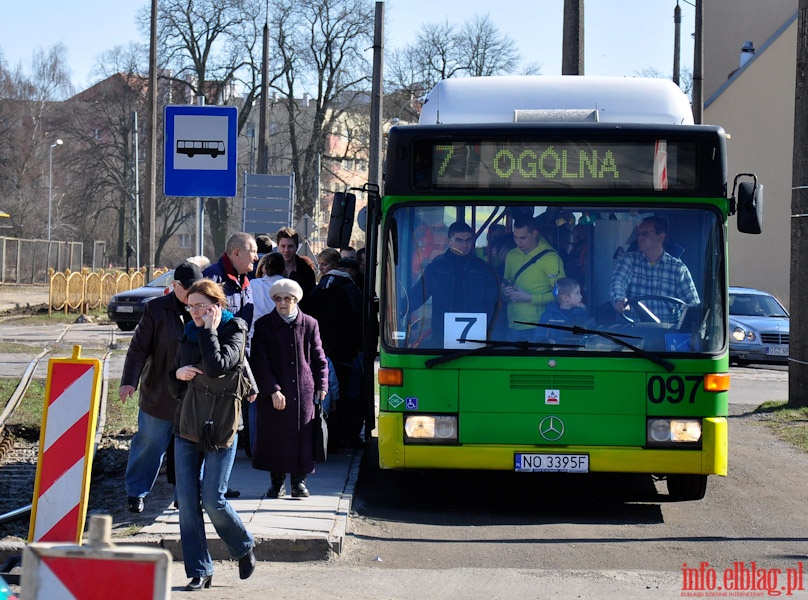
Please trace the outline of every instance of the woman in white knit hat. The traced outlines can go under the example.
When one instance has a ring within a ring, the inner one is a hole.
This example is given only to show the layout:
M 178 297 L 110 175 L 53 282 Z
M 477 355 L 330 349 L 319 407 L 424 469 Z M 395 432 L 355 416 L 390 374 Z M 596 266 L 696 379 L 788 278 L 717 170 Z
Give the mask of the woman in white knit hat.
M 291 495 L 295 498 L 309 497 L 306 476 L 314 471 L 313 436 L 314 400 L 322 401 L 328 388 L 328 372 L 317 321 L 299 310 L 298 305 L 304 294 L 298 283 L 289 279 L 281 279 L 270 287 L 270 296 L 275 303 L 275 310 L 255 321 L 250 362 L 260 392 L 257 402 L 257 432 L 254 447 L 253 468 L 270 471 L 270 486 L 267 497 L 278 498 L 286 494 L 285 482 L 286 472 L 291 474 Z

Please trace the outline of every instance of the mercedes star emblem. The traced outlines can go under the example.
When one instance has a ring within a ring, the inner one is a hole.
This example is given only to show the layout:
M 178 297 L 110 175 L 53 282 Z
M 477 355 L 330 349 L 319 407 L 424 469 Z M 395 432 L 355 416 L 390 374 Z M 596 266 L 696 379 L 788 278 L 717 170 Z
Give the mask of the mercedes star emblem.
M 539 425 L 539 433 L 546 441 L 557 441 L 564 435 L 564 426 L 563 422 L 559 417 L 553 416 L 543 418 Z

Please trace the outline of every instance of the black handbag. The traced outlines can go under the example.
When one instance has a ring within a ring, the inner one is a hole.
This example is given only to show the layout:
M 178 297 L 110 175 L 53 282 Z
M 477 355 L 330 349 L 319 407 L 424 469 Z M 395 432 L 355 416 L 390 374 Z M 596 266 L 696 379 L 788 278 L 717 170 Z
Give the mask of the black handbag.
M 313 422 L 313 453 L 314 461 L 321 463 L 327 461 L 328 433 L 327 416 L 322 407 L 322 403 L 316 400 L 314 403 L 315 410 Z
M 206 452 L 231 447 L 241 420 L 241 400 L 249 394 L 250 384 L 244 373 L 244 358 L 245 344 L 242 344 L 240 361 L 232 370 L 214 379 L 204 374 L 197 374 L 188 384 L 182 402 L 179 425 L 180 437 L 198 443 L 199 449 Z

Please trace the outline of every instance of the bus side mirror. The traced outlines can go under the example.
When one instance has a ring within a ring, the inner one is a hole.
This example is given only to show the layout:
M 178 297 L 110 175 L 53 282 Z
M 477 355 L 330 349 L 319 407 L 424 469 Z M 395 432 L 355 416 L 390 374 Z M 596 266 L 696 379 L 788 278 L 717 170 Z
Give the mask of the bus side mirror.
M 342 248 L 350 246 L 350 241 L 353 224 L 356 200 L 356 196 L 351 193 L 335 192 L 333 200 L 327 236 L 327 246 L 333 248 Z
M 758 234 L 762 233 L 763 209 L 763 185 L 757 183 L 757 179 L 754 175 L 744 174 L 739 174 L 735 179 L 731 201 L 735 205 L 734 207 L 737 212 L 737 227 L 739 231 L 743 233 Z M 738 183 L 738 178 L 742 176 L 749 176 L 753 177 L 753 182 L 744 182 Z M 737 200 L 734 192 L 737 185 Z

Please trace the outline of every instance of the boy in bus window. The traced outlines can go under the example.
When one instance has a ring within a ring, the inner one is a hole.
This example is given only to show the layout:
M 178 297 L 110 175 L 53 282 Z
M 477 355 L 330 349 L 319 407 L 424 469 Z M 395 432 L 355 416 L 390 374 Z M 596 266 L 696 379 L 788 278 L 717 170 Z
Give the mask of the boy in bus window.
M 506 255 L 503 285 L 503 296 L 508 302 L 508 337 L 512 340 L 531 340 L 535 335 L 535 326 L 522 324 L 517 322 L 537 323 L 547 304 L 555 300 L 553 290 L 558 279 L 565 276 L 563 263 L 559 255 L 539 233 L 536 224 L 532 218 L 521 216 L 514 221 L 513 236 L 516 246 Z
M 558 294 L 555 301 L 549 303 L 539 319 L 539 324 L 545 324 L 565 326 L 582 326 L 589 318 L 584 304 L 580 285 L 576 279 L 565 277 L 558 280 L 556 285 Z M 563 331 L 548 328 L 538 327 L 537 331 L 539 339 L 557 339 L 566 335 Z
M 411 310 L 415 310 L 432 298 L 431 347 L 444 347 L 444 317 L 446 313 L 485 313 L 487 317 L 487 326 L 490 327 L 497 307 L 499 283 L 497 276 L 492 268 L 473 254 L 475 239 L 474 234 L 470 226 L 462 222 L 455 222 L 448 229 L 448 247 L 446 251 L 432 260 L 426 267 L 421 277 L 410 290 Z
M 565 277 L 558 280 L 557 285 L 557 296 L 556 300 L 548 304 L 538 322 L 568 326 L 581 325 L 587 320 L 588 316 L 583 301 L 580 284 L 573 278 Z

